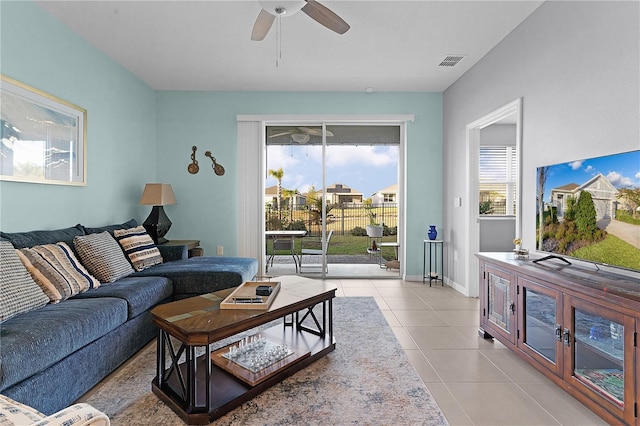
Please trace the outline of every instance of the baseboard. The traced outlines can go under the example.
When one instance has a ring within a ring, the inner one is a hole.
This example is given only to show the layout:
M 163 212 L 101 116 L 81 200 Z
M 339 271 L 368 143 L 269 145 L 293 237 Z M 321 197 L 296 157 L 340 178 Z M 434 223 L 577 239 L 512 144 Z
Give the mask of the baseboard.
M 445 284 L 451 287 L 462 294 L 468 297 L 469 297 L 468 290 L 470 290 L 466 287 L 452 280 L 445 276 L 444 280 Z

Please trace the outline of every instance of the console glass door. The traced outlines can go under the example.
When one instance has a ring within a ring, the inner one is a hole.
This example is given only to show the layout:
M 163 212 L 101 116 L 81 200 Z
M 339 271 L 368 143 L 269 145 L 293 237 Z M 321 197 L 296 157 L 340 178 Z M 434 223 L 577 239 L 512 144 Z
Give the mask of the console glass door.
M 581 309 L 575 309 L 575 324 L 574 339 L 575 343 L 574 356 L 574 369 L 573 374 L 579 381 L 598 393 L 606 397 L 622 408 L 624 404 L 624 333 L 624 324 Z
M 558 321 L 556 317 L 557 308 L 556 303 L 556 298 L 549 296 L 533 290 L 527 287 L 523 287 L 525 305 L 524 332 L 524 336 L 525 344 L 531 348 L 538 354 L 545 358 L 552 363 L 556 363 L 557 347 L 557 337 L 556 333 Z

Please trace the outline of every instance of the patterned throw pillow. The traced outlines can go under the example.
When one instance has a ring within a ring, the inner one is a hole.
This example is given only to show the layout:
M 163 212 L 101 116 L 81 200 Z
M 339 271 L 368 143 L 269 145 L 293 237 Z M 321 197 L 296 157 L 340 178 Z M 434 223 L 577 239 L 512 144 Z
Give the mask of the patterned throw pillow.
M 76 257 L 70 247 L 64 241 L 56 244 L 49 244 L 36 246 L 19 250 L 19 255 L 35 281 L 49 298 L 53 304 L 69 298 L 75 295 L 100 286 L 100 282 L 87 271 Z
M 0 395 L 0 426 L 9 426 L 33 424 L 43 419 L 46 416 L 33 408 L 19 402 L 11 399 L 3 395 Z
M 106 231 L 100 233 L 83 236 L 74 237 L 74 246 L 86 268 L 102 283 L 108 283 L 113 282 L 125 276 L 132 274 L 134 271 L 131 265 L 127 260 L 120 246 L 112 236 Z
M 161 264 L 163 260 L 160 252 L 143 226 L 137 226 L 137 227 L 124 230 L 114 230 L 114 235 L 131 262 L 136 271 L 140 271 L 154 265 Z
M 17 255 L 15 249 L 11 243 L 7 241 L 0 241 L 0 323 L 12 317 L 21 313 L 40 308 L 48 303 L 49 299 L 31 277 Z

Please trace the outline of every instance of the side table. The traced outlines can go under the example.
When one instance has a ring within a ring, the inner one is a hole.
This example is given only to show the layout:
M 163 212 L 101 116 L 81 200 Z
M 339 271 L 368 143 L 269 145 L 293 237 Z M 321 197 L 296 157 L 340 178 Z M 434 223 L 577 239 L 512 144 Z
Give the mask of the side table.
M 200 240 L 170 240 L 162 245 L 173 246 L 178 246 L 183 245 L 187 246 L 188 254 L 189 258 L 193 257 L 204 256 L 204 249 L 200 247 Z
M 383 267 L 382 247 L 393 247 L 395 252 L 395 256 L 393 260 L 398 261 L 398 252 L 399 244 L 396 240 L 396 242 L 381 242 L 378 244 L 379 254 L 379 265 L 382 269 Z
M 423 240 L 423 284 L 429 277 L 429 284 L 431 288 L 432 281 L 440 279 L 444 286 L 443 273 L 444 273 L 443 262 L 443 240 Z M 440 254 L 439 260 L 440 262 L 440 268 L 438 273 L 438 250 Z M 435 266 L 435 271 L 431 266 Z M 427 267 L 427 258 L 428 260 L 428 270 Z M 428 252 L 428 258 L 427 255 L 427 250 Z

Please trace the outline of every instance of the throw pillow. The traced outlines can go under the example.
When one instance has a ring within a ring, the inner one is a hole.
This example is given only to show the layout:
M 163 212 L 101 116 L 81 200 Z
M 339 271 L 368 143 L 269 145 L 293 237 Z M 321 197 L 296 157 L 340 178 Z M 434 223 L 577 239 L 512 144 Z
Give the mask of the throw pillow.
M 87 271 L 76 257 L 70 247 L 64 242 L 42 245 L 20 250 L 23 262 L 36 282 L 54 304 L 86 291 L 90 288 L 96 288 L 100 287 L 100 282 Z
M 0 395 L 0 426 L 28 425 L 33 424 L 43 419 L 46 416 L 33 408 L 19 402 L 11 399 L 3 395 Z
M 100 233 L 83 236 L 74 237 L 74 246 L 81 259 L 84 266 L 102 283 L 111 283 L 125 276 L 132 274 L 134 271 L 131 265 L 127 260 L 120 246 L 107 230 Z
M 136 271 L 140 271 L 154 265 L 161 264 L 163 260 L 160 252 L 143 226 L 137 226 L 137 227 L 124 230 L 114 230 L 114 236 L 119 243 L 131 262 Z
M 31 277 L 17 255 L 15 249 L 11 243 L 7 241 L 0 241 L 0 323 L 12 317 L 21 313 L 40 308 L 48 303 L 49 299 Z

